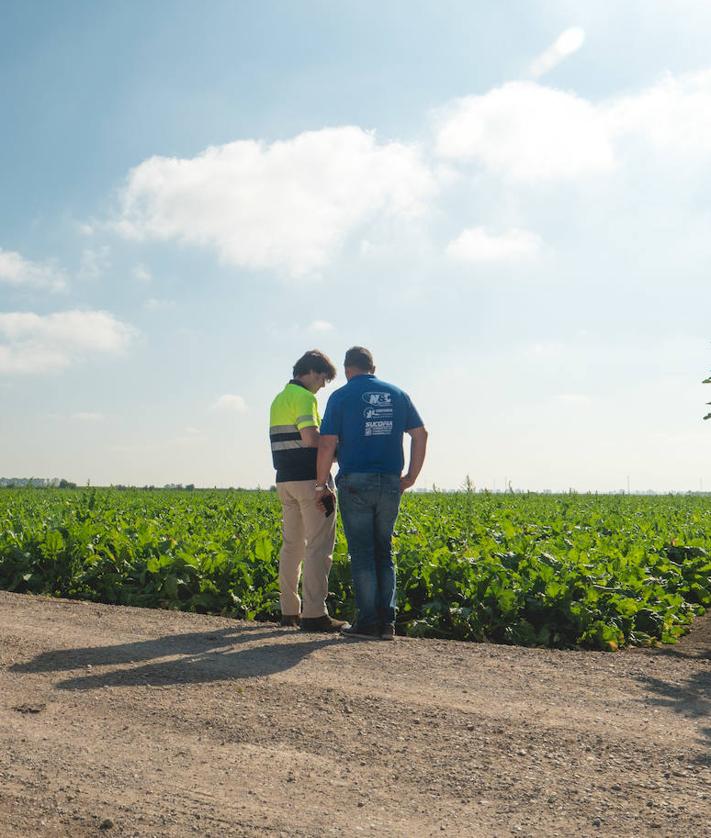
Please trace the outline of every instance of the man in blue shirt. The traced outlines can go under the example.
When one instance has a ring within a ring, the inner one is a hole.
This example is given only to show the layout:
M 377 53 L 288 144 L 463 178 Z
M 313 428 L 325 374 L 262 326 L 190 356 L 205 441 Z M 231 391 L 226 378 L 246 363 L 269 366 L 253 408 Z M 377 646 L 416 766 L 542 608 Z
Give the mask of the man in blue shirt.
M 427 432 L 419 415 L 408 395 L 398 388 L 375 377 L 375 368 L 371 353 L 363 347 L 352 347 L 346 354 L 344 363 L 347 384 L 334 392 L 329 399 L 320 430 L 316 483 L 316 499 L 322 506 L 333 493 L 326 483 L 337 450 L 339 472 L 336 480 L 342 520 L 351 558 L 351 568 L 358 615 L 354 626 L 342 629 L 343 634 L 356 637 L 395 639 L 396 572 L 392 557 L 391 538 L 399 509 L 401 494 L 415 483 L 423 464 L 426 452 Z M 404 476 L 403 433 L 411 436 L 409 467 Z

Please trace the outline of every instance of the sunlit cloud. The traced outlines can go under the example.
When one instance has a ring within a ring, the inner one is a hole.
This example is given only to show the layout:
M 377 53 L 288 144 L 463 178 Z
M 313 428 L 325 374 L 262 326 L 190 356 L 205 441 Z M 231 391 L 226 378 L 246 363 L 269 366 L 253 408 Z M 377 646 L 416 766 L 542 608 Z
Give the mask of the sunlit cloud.
M 353 231 L 377 217 L 410 216 L 423 212 L 426 200 L 434 192 L 435 182 L 416 147 L 395 142 L 379 143 L 374 134 L 355 127 L 340 127 L 302 133 L 290 140 L 271 143 L 247 140 L 209 148 L 192 159 L 152 157 L 131 171 L 122 194 L 121 213 L 115 227 L 122 235 L 136 239 L 174 240 L 214 248 L 225 263 L 246 268 L 271 269 L 296 277 L 316 272 L 329 262 Z
M 643 142 L 649 147 L 676 160 L 687 158 L 700 159 L 707 163 L 711 146 L 711 68 L 697 72 L 679 75 L 665 74 L 658 82 L 636 94 L 612 98 L 601 106 L 607 130 L 618 141 Z
M 25 259 L 19 252 L 0 249 L 0 283 L 4 283 L 12 286 L 44 289 L 55 292 L 66 288 L 66 274 L 51 263 L 38 263 Z
M 485 227 L 475 227 L 464 231 L 454 240 L 447 245 L 446 253 L 449 258 L 460 262 L 481 263 L 520 261 L 533 258 L 540 253 L 543 243 L 541 237 L 529 231 L 514 228 L 498 234 L 489 232 Z
M 586 178 L 609 174 L 638 159 L 642 151 L 650 150 L 676 168 L 685 161 L 706 164 L 711 146 L 711 69 L 680 75 L 667 74 L 656 83 L 633 94 L 611 97 L 596 104 L 576 95 L 530 81 L 509 82 L 482 95 L 462 98 L 449 103 L 436 114 L 435 152 L 441 157 L 460 167 L 473 166 L 509 181 L 528 184 Z
M 75 310 L 43 315 L 28 312 L 0 313 L 0 373 L 11 374 L 36 374 L 64 369 L 73 363 L 103 354 L 108 356 L 119 354 L 126 350 L 137 333 L 134 328 L 103 311 L 79 311 Z
M 211 409 L 215 411 L 241 414 L 246 412 L 247 408 L 245 400 L 242 396 L 233 394 L 223 394 L 211 405 Z
M 151 272 L 146 266 L 142 264 L 137 264 L 133 270 L 133 277 L 140 282 L 147 283 L 151 282 L 153 278 Z
M 315 333 L 325 333 L 334 331 L 335 329 L 334 325 L 327 321 L 323 320 L 314 320 L 308 327 L 308 331 Z
M 554 43 L 533 61 L 530 68 L 530 75 L 534 78 L 539 78 L 552 70 L 568 57 L 578 51 L 585 42 L 585 31 L 580 27 L 576 26 L 567 29 L 560 34 Z
M 97 279 L 103 275 L 110 267 L 110 258 L 111 252 L 109 246 L 105 245 L 97 248 L 87 248 L 82 251 L 78 277 L 82 279 L 92 280 Z
M 475 162 L 498 174 L 513 180 L 532 182 L 591 175 L 611 170 L 614 162 L 613 150 L 601 115 L 592 104 L 575 95 L 539 85 L 533 82 L 521 81 L 508 83 L 481 96 L 473 96 L 457 100 L 441 112 L 436 139 L 436 150 L 439 155 L 454 160 Z

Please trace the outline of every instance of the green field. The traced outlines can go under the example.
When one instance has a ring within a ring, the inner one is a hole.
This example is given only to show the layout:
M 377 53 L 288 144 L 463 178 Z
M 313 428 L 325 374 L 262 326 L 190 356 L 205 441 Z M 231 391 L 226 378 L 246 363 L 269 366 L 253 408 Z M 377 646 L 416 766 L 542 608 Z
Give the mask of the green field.
M 673 643 L 711 603 L 711 501 L 697 496 L 497 495 L 464 492 L 405 495 L 394 541 L 398 567 L 398 630 L 409 635 L 559 647 L 614 649 L 625 644 Z M 269 619 L 278 616 L 278 554 L 280 543 L 280 507 L 274 492 L 231 491 L 0 489 L 0 589 L 123 604 L 225 614 L 248 619 Z M 352 595 L 346 546 L 340 527 L 331 577 L 329 609 L 334 616 L 352 617 Z

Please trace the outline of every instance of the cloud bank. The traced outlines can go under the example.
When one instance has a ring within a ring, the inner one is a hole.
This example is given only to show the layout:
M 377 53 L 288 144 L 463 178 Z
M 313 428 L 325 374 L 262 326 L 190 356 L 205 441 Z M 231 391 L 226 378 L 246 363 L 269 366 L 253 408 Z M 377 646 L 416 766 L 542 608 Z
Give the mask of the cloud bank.
M 476 163 L 495 174 L 514 181 L 533 182 L 555 180 L 609 172 L 614 164 L 613 148 L 604 123 L 594 105 L 575 95 L 527 81 L 509 82 L 481 96 L 472 96 L 457 100 L 446 108 L 440 118 L 435 140 L 436 153 L 443 158 L 454 161 Z
M 64 369 L 74 362 L 100 355 L 116 355 L 124 351 L 129 345 L 136 333 L 132 327 L 118 320 L 107 312 L 75 310 L 44 315 L 26 312 L 0 313 L 0 373 L 11 374 L 34 374 Z
M 549 190 L 571 183 L 589 187 L 586 208 L 606 212 L 605 206 L 591 204 L 593 191 L 615 211 L 620 194 L 631 198 L 656 182 L 647 177 L 650 163 L 670 173 L 671 182 L 686 163 L 692 177 L 708 165 L 711 142 L 711 70 L 666 77 L 640 91 L 595 102 L 533 80 L 511 81 L 481 94 L 452 100 L 436 112 L 429 146 L 379 141 L 374 134 L 352 126 L 305 132 L 289 140 L 272 143 L 246 139 L 210 148 L 190 159 L 151 157 L 129 173 L 121 195 L 121 210 L 114 226 L 125 236 L 139 240 L 170 240 L 214 249 L 225 264 L 244 269 L 265 269 L 293 279 L 318 273 L 335 261 L 346 241 L 359 232 L 373 233 L 375 224 L 389 235 L 388 219 L 411 219 L 429 211 L 433 219 L 442 209 L 433 199 L 488 177 L 495 192 L 515 210 L 499 219 L 479 213 L 454 241 L 440 245 L 437 252 L 462 263 L 528 260 L 542 250 L 542 239 L 527 231 L 524 204 L 537 188 Z M 572 27 L 535 61 L 538 77 L 583 45 L 584 32 Z M 679 195 L 659 192 L 659 207 L 679 206 Z M 556 238 L 549 229 L 544 232 L 548 249 L 556 249 Z M 140 265 L 135 277 L 146 281 L 151 274 Z M 372 249 L 365 238 L 360 250 L 364 255 Z M 610 187 L 603 199 L 602 183 Z
M 515 228 L 499 234 L 495 234 L 482 227 L 476 227 L 463 231 L 456 239 L 449 243 L 446 249 L 447 256 L 457 261 L 468 263 L 490 263 L 519 261 L 533 258 L 539 254 L 543 243 L 541 237 L 529 231 Z
M 215 247 L 224 263 L 245 268 L 270 268 L 298 278 L 323 267 L 355 229 L 378 216 L 410 216 L 421 212 L 436 183 L 416 148 L 395 142 L 378 143 L 374 134 L 355 127 L 341 127 L 303 133 L 290 140 L 270 143 L 246 140 L 209 148 L 193 159 L 152 157 L 131 171 L 122 194 L 118 230 L 127 237 L 170 240 Z
M 706 162 L 711 146 L 711 69 L 677 76 L 667 74 L 659 81 L 635 94 L 609 98 L 598 103 L 588 101 L 576 95 L 530 81 L 510 82 L 479 96 L 467 97 L 453 101 L 436 116 L 435 154 L 457 165 L 478 166 L 481 170 L 511 182 L 531 184 L 595 177 L 612 173 L 635 152 L 650 151 L 678 164 L 685 160 Z

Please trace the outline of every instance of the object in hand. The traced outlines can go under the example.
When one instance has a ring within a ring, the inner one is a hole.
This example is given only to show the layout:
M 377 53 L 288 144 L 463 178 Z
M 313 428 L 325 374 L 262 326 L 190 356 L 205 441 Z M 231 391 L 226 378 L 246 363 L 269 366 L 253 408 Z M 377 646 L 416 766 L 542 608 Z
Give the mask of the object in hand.
M 335 504 L 333 494 L 329 494 L 323 497 L 322 502 L 325 512 L 325 517 L 329 517 L 334 512 Z

